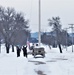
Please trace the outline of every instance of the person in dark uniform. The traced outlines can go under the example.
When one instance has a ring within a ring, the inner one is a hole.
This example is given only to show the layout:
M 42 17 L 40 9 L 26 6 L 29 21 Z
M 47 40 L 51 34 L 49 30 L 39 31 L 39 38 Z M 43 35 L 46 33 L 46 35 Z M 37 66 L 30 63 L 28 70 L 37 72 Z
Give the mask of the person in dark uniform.
M 22 49 L 23 51 L 23 55 L 25 58 L 25 55 L 27 59 L 27 45 L 25 48 L 24 45 Z
M 17 49 L 17 57 L 20 57 L 20 53 L 21 49 L 17 46 L 16 45 Z

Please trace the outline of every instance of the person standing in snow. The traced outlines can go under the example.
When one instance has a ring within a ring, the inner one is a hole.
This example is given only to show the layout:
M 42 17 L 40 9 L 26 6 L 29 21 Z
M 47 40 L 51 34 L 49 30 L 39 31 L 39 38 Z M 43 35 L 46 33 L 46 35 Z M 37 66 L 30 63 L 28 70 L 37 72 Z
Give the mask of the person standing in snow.
M 17 46 L 16 45 L 17 49 L 17 57 L 20 57 L 20 54 L 21 48 L 20 48 Z
M 25 58 L 25 55 L 27 59 L 27 45 L 25 48 L 24 45 L 22 49 L 23 51 L 23 55 Z

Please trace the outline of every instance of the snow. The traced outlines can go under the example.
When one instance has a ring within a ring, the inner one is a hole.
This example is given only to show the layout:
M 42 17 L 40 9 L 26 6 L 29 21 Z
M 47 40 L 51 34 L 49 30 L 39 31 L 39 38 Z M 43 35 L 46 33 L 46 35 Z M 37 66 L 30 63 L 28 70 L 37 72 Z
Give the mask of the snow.
M 8 54 L 6 54 L 5 50 L 5 46 L 3 45 L 1 46 L 0 61 L 0 75 L 74 75 L 74 52 L 72 52 L 72 46 L 68 47 L 66 52 L 66 49 L 63 49 L 63 53 L 60 53 L 58 48 L 51 48 L 51 49 L 47 46 L 44 45 L 44 46 L 46 53 L 45 58 L 39 58 L 41 57 L 40 55 L 35 58 L 31 55 L 29 53 L 28 58 L 24 57 L 23 58 L 23 53 L 21 50 L 21 56 L 19 57 L 16 56 L 16 49 L 15 47 L 15 52 L 12 52 L 10 48 L 10 53 Z

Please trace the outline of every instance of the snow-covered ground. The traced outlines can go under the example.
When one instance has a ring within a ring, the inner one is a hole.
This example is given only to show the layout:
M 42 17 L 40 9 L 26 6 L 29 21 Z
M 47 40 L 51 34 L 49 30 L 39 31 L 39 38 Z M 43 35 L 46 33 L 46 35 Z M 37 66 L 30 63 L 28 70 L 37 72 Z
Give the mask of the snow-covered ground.
M 10 51 L 10 53 L 8 54 L 5 53 L 5 46 L 2 45 L 2 52 L 0 54 L 0 75 L 74 75 L 74 51 L 72 54 L 72 50 L 71 47 L 68 47 L 67 50 L 69 51 L 66 51 L 66 49 L 63 49 L 63 53 L 61 54 L 59 53 L 59 49 L 57 48 L 51 48 L 50 50 L 48 46 L 44 46 L 45 48 L 46 54 L 45 58 L 35 58 L 31 55 L 28 55 L 28 58 L 24 57 L 23 58 L 23 54 L 21 50 L 21 56 L 17 58 L 16 53 L 16 49 L 15 47 L 15 51 L 14 53 Z M 38 56 L 36 57 L 41 57 L 39 56 Z

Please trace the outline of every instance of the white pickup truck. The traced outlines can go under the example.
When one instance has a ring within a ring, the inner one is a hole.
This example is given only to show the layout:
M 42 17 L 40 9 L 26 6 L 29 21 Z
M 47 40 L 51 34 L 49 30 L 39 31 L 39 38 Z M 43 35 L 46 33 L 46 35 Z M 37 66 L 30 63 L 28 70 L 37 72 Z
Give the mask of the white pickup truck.
M 36 55 L 43 55 L 41 56 L 45 57 L 45 51 L 43 47 L 35 46 L 32 52 L 32 54 L 35 58 Z

